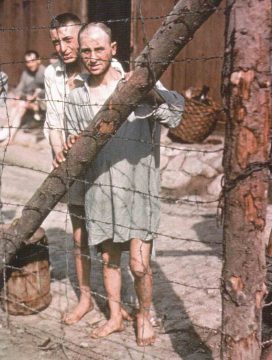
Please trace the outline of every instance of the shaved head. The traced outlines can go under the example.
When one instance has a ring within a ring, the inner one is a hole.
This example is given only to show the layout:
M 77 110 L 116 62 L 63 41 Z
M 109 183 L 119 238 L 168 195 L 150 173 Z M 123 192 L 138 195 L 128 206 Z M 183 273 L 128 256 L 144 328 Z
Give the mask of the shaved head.
M 95 31 L 93 30 L 97 30 L 101 35 L 102 31 L 107 37 L 110 44 L 112 41 L 112 32 L 110 28 L 106 25 L 104 23 L 98 22 L 93 22 L 83 26 L 80 30 L 78 36 L 78 41 L 80 45 L 80 38 L 82 34 L 86 32 L 89 33 Z
M 83 64 L 90 74 L 97 76 L 103 75 L 107 73 L 111 65 L 112 58 L 116 53 L 117 46 L 116 42 L 111 42 L 111 30 L 103 23 L 89 23 L 80 30 L 78 39 L 81 59 Z

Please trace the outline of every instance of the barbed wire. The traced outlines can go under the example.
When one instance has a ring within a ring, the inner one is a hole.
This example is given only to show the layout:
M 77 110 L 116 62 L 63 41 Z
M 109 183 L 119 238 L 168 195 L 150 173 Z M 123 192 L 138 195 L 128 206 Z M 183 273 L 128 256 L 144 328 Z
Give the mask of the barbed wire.
M 83 352 L 83 347 L 84 346 L 82 346 L 71 339 L 66 337 L 64 339 L 58 336 L 56 336 L 56 340 L 60 341 L 60 345 L 64 346 L 65 343 L 65 348 L 73 353 L 79 354 L 83 358 L 87 357 L 89 359 L 93 352 L 95 354 L 95 358 L 92 359 L 96 360 L 105 359 L 109 359 L 108 355 L 104 355 L 99 353 L 95 351 L 94 347 L 89 348 L 89 346 L 85 352 Z M 39 330 L 41 332 L 45 334 L 51 335 L 53 334 L 48 331 L 39 329 L 37 329 L 37 327 L 27 325 L 29 326 L 23 328 L 26 329 L 33 329 L 33 331 L 30 331 L 30 334 L 35 336 L 35 331 Z M 121 343 L 123 344 L 118 344 L 127 349 L 132 349 L 138 353 L 136 354 L 143 354 L 144 356 L 145 351 L 143 350 L 133 348 L 128 344 L 124 342 Z M 112 339 L 108 339 L 107 337 L 107 342 L 113 345 L 117 342 Z M 112 357 L 116 355 L 111 353 L 111 359 L 119 360 L 119 356 L 117 353 L 117 357 Z M 163 360 L 164 358 L 160 356 L 154 355 L 154 358 L 152 355 L 152 358 L 156 359 Z M 77 349 L 76 351 L 73 347 L 72 349 L 71 346 L 75 347 Z
M 172 64 L 190 62 L 199 61 L 222 60 L 224 59 L 224 56 L 220 55 L 210 55 L 212 56 L 191 57 L 187 57 L 183 59 L 177 59 L 171 60 L 169 63 L 167 60 L 167 63 L 163 61 L 156 61 L 152 60 L 153 65 L 158 64 Z M 0 68 L 1 66 L 10 65 L 20 65 L 25 64 L 25 60 L 6 60 L 0 62 Z M 122 60 L 119 62 L 126 64 L 140 65 L 143 64 L 143 61 L 131 60 Z M 52 58 L 48 57 L 41 56 L 40 59 L 41 60 L 49 61 Z M 272 71 L 268 70 L 267 70 L 268 75 Z
M 50 346 L 42 346 L 43 342 L 40 346 L 36 346 L 41 350 L 47 351 L 52 349 L 52 344 L 56 343 L 60 347 L 62 351 L 65 349 L 81 357 L 78 359 L 91 359 L 95 360 L 106 359 L 106 357 L 97 352 L 94 348 L 88 348 L 85 352 L 83 347 L 72 339 L 64 336 L 60 336 L 49 331 L 48 330 L 39 328 L 32 325 L 25 325 L 17 324 L 13 322 L 12 325 L 16 329 L 23 329 L 23 331 L 29 334 L 35 338 L 40 338 L 38 339 L 44 340 L 43 334 L 44 335 L 50 336 L 46 340 L 50 339 Z M 65 358 L 70 359 L 66 354 L 65 352 Z M 54 340 L 51 340 L 52 335 L 54 335 Z M 39 333 L 42 333 L 42 335 L 39 336 Z
M 181 286 L 196 290 L 217 290 L 220 288 L 210 287 L 203 287 L 192 284 L 187 284 L 184 282 L 175 281 L 167 280 L 167 283 Z M 66 248 L 65 252 L 66 266 L 66 274 L 68 274 L 69 267 L 68 262 L 68 258 L 69 252 L 71 256 L 73 253 L 73 251 L 66 250 L 68 249 L 68 243 L 66 242 L 65 248 Z M 105 296 L 99 293 L 95 292 L 91 292 L 93 296 L 95 296 L 101 298 L 105 301 L 106 301 L 110 300 Z M 66 222 L 65 223 L 65 228 L 67 231 L 67 218 L 68 214 L 67 210 L 65 211 L 61 211 L 61 213 L 65 215 Z M 171 238 L 177 240 L 177 236 L 169 236 L 165 234 L 161 233 L 162 234 L 155 234 L 161 236 Z M 64 288 L 66 289 L 65 297 L 68 304 L 69 304 L 69 295 L 67 289 L 68 288 Z M 121 189 L 127 191 L 131 191 L 131 190 L 124 187 L 116 186 L 115 188 Z M 155 146 L 160 145 L 155 143 L 154 144 L 153 138 L 152 136 L 152 141 L 149 145 Z M 74 288 L 80 291 L 80 286 L 74 285 Z M 190 241 L 189 238 L 182 238 L 182 240 L 186 241 Z M 77 217 L 77 214 L 70 213 L 70 216 L 74 216 Z M 8 266 L 7 268 L 15 270 L 13 266 Z M 64 346 L 63 339 L 61 339 L 62 348 Z M 174 199 L 176 200 L 171 199 L 171 201 L 180 201 L 180 199 Z M 92 256 L 87 256 L 89 259 L 94 260 Z M 144 194 L 143 192 L 139 192 L 139 194 L 145 195 L 149 195 L 148 194 Z M 130 304 L 126 303 L 127 306 L 132 306 L 133 304 Z M 105 224 L 107 223 L 103 221 L 99 223 Z M 160 198 L 162 201 L 163 197 L 161 196 L 157 198 Z M 159 280 L 160 283 L 163 284 L 162 280 Z M 201 152 L 204 151 L 200 149 L 200 150 L 196 150 Z M 125 139 L 126 141 L 130 141 L 130 139 Z M 143 352 L 143 357 L 145 353 L 145 349 Z M 3 202 L 4 205 L 7 205 L 7 203 Z M 142 18 L 142 22 L 146 20 Z M 49 100 L 54 101 L 54 98 Z M 216 150 L 218 151 L 222 151 L 222 149 L 220 150 Z M 194 243 L 194 239 L 190 239 L 193 241 Z M 99 186 L 104 186 L 100 184 Z M 127 267 L 124 269 L 127 270 Z M 81 254 L 81 256 L 85 256 L 83 255 Z M 189 59 L 186 60 L 190 61 Z M 136 310 L 135 306 L 135 304 L 134 307 Z M 3 62 L 2 65 L 4 65 Z M 9 205 L 11 205 L 10 202 Z M 198 239 L 197 242 L 199 242 Z M 144 27 L 144 22 L 143 25 Z M 18 207 L 18 202 L 17 205 Z
M 169 14 L 164 14 L 166 15 L 152 16 L 147 16 L 141 15 L 143 16 L 130 17 L 115 19 L 103 20 L 104 23 L 109 24 L 118 22 L 122 22 L 126 23 L 131 21 L 140 20 L 138 21 L 145 20 L 143 21 L 156 20 L 160 20 L 169 18 Z M 0 27 L 0 32 L 13 32 L 18 31 L 23 32 L 21 31 L 40 30 L 50 30 L 50 26 L 46 25 L 41 26 L 35 25 L 37 26 L 21 27 Z M 187 15 L 188 13 L 193 14 L 202 14 L 207 12 L 209 13 L 212 11 L 220 12 L 224 13 L 226 9 L 227 8 L 222 8 L 214 7 L 216 8 L 211 8 L 211 10 L 203 10 L 195 11 L 193 10 L 181 11 L 178 13 L 172 13 L 171 16 L 177 16 L 181 14 Z M 73 27 L 78 25 L 71 24 L 67 24 L 66 27 Z M 52 19 L 54 17 L 51 13 L 50 15 Z M 83 25 L 87 24 L 83 22 L 82 25 Z
M 7 289 L 8 278 L 4 270 L 4 293 L 0 295 L 0 299 L 4 302 L 7 326 L 22 329 L 33 337 L 54 336 L 54 341 L 63 353 L 65 357 L 69 359 L 69 351 L 79 358 L 105 359 L 107 355 L 100 354 L 95 347 L 84 350 L 77 341 L 67 335 L 62 325 L 61 328 L 61 335 L 54 333 L 54 328 L 43 329 L 27 324 L 22 321 L 20 325 L 15 319 L 10 317 L 7 304 L 11 301 L 29 311 L 36 310 L 26 304 L 22 304 L 19 300 L 10 298 Z M 197 238 L 187 236 L 185 227 L 183 237 L 181 231 L 177 234 L 163 230 L 153 232 L 151 236 L 163 238 L 164 245 L 170 240 L 174 240 L 173 248 L 168 245 L 166 250 L 161 249 L 157 250 L 158 257 L 163 257 L 168 251 L 171 257 L 179 256 L 176 243 L 188 246 L 182 250 L 182 255 L 194 255 L 195 246 L 202 245 L 204 249 L 197 248 L 198 255 L 208 256 L 212 254 L 221 260 L 222 246 L 222 241 L 208 239 L 200 234 Z M 74 291 L 79 293 L 82 289 L 76 280 L 69 277 L 70 267 L 70 257 L 75 256 L 75 249 L 71 248 L 71 232 L 69 228 L 70 222 L 69 217 L 73 217 L 79 220 L 91 220 L 86 217 L 73 212 L 66 207 L 65 209 L 47 208 L 56 216 L 61 215 L 61 230 L 63 227 L 65 234 L 65 245 L 62 244 L 62 248 L 49 241 L 48 245 L 39 245 L 50 254 L 63 259 L 65 278 L 72 286 Z M 206 208 L 210 205 L 217 205 L 225 194 L 254 173 L 266 169 L 271 166 L 271 161 L 260 163 L 252 163 L 241 173 L 235 178 L 223 185 L 221 197 L 210 200 L 193 199 L 194 194 L 189 198 L 159 194 L 154 198 L 171 205 L 188 205 L 197 212 L 201 208 Z M 186 300 L 187 291 L 202 291 L 205 295 L 212 291 L 217 294 L 220 290 L 220 276 L 203 280 L 193 276 L 188 280 L 180 281 L 169 274 L 163 278 L 155 271 L 153 276 L 155 285 L 163 287 L 167 285 L 184 288 L 182 294 Z M 174 150 L 185 154 L 185 159 L 188 153 L 213 154 L 221 155 L 223 151 L 221 143 L 217 148 L 207 149 L 200 145 L 198 149 L 195 145 L 186 145 L 162 144 L 156 141 L 151 136 L 151 142 L 128 138 L 119 138 L 125 141 L 134 141 L 165 149 Z M 108 20 L 104 23 L 126 23 L 132 21 L 137 21 L 141 23 L 145 46 L 148 44 L 146 25 L 147 21 L 167 20 L 167 15 L 153 16 L 145 16 L 140 6 L 139 16 Z M 16 167 L 37 172 L 44 176 L 51 172 L 26 165 L 10 164 L 7 159 L 8 144 L 3 149 L 3 156 L 0 162 L 2 178 L 5 167 Z M 179 64 L 202 61 L 201 62 L 218 60 L 223 61 L 224 55 L 214 55 L 210 56 L 188 57 L 173 60 L 169 64 Z M 148 197 L 151 193 L 113 184 L 96 183 L 94 186 L 121 190 Z M 16 32 L 48 30 L 49 26 L 33 26 L 29 27 L 0 27 L 0 32 Z M 71 291 L 65 281 L 64 291 L 53 290 L 53 296 L 59 296 L 66 301 L 69 309 L 72 300 Z M 45 313 L 39 312 L 38 316 L 45 320 L 49 320 L 56 324 L 60 322 L 60 318 L 52 313 L 59 308 L 52 306 L 51 311 Z M 79 256 L 101 266 L 108 265 L 103 259 L 92 255 L 85 254 L 81 252 Z M 2 205 L 8 207 L 25 208 L 25 203 L 15 200 L 6 199 L 2 201 Z M 90 294 L 106 304 L 111 299 L 99 291 L 90 290 Z M 5 103 L 8 123 L 2 126 L 3 129 L 18 129 L 21 127 L 13 126 L 7 103 Z M 197 324 L 190 319 L 190 326 L 216 333 L 220 333 L 220 329 L 211 328 Z M 5 60 L 0 63 L 0 69 L 4 66 L 25 64 L 25 60 L 20 61 L 16 60 L 12 61 Z M 120 301 L 120 306 L 126 306 L 135 311 L 139 308 L 137 303 L 128 301 Z M 54 273 L 61 272 L 57 265 L 51 272 L 51 282 L 62 282 Z M 22 272 L 22 268 L 4 262 L 5 270 Z M 62 103 L 64 107 L 68 104 L 75 104 L 67 100 L 61 101 L 52 98 L 43 100 L 49 102 Z M 24 270 L 24 274 L 31 276 L 37 280 L 42 278 L 42 274 Z M 52 0 L 47 0 L 47 10 L 51 18 L 55 17 L 52 10 Z M 119 226 L 129 230 L 145 230 L 138 227 L 130 227 L 116 223 L 115 226 Z M 68 177 L 64 180 L 70 180 L 87 185 L 86 180 Z M 147 56 L 150 71 L 154 74 L 152 66 L 156 64 L 163 64 L 163 62 L 151 62 Z M 175 333 L 184 329 L 170 328 L 163 333 L 167 334 Z M 206 10 L 195 11 L 187 10 L 183 14 L 200 14 Z M 156 316 L 163 319 L 165 315 L 162 310 L 156 309 Z M 109 222 L 101 219 L 94 221 L 102 225 L 113 225 Z M 128 272 L 130 268 L 127 264 L 120 265 L 120 270 Z M 125 60 L 121 63 L 137 65 L 137 60 Z M 137 350 L 143 359 L 147 355 L 145 347 L 143 350 Z M 211 9 L 224 14 L 228 7 L 220 8 Z M 9 96 L 5 98 L 10 101 L 17 101 L 17 97 Z M 11 241 L 6 233 L 2 231 L 5 241 Z M 92 106 L 92 103 L 84 104 L 77 103 L 78 106 Z M 125 348 L 130 346 L 124 340 L 121 345 Z M 153 358 L 162 359 L 166 357 L 153 355 Z M 113 344 L 115 340 L 107 339 L 109 345 Z M 49 60 L 51 57 L 41 57 L 41 60 Z M 269 340 L 262 343 L 263 346 L 272 342 Z M 183 229 L 182 218 L 178 227 Z M 264 74 L 271 74 L 271 70 L 265 70 Z M 219 286 L 208 286 L 209 282 Z M 44 129 L 51 130 L 45 124 Z M 3 191 L 0 186 L 0 198 Z M 1 215 L 2 223 L 4 222 L 2 211 Z M 32 130 L 27 125 L 25 130 Z M 210 311 L 208 304 L 205 311 Z M 60 131 L 64 128 L 55 128 Z M 206 286 L 201 286 L 204 281 Z M 73 272 L 74 278 L 77 274 Z M 141 256 L 141 263 L 144 263 Z M 125 334 L 125 339 L 129 336 Z M 197 306 L 197 300 L 194 305 Z
M 165 237 L 171 239 L 184 241 L 189 242 L 193 242 L 206 244 L 210 244 L 221 245 L 222 243 L 223 242 L 211 241 L 201 240 L 185 237 L 183 237 L 176 235 L 165 234 L 161 232 L 158 232 L 154 231 L 153 233 L 154 237 L 160 236 L 161 237 Z M 19 207 L 25 207 L 25 204 L 14 203 L 3 201 L 3 205 Z M 57 213 L 64 214 L 66 215 L 66 210 L 56 209 L 47 208 L 47 210 Z M 75 213 L 70 213 L 72 216 L 78 218 L 78 219 L 87 220 L 87 218 L 83 217 L 80 216 Z M 130 227 L 127 227 L 121 224 L 117 224 L 115 225 L 131 230 L 135 230 L 139 228 Z M 96 220 L 97 223 L 99 223 L 107 225 L 112 225 L 112 223 L 101 220 Z M 3 235 L 10 235 L 7 233 L 3 232 Z M 142 229 L 140 230 L 144 230 L 146 229 Z
M 154 145 L 164 149 L 175 150 L 182 152 L 188 153 L 192 152 L 193 153 L 200 153 L 207 154 L 218 153 L 222 153 L 224 149 L 220 146 L 222 145 L 218 145 L 218 148 L 212 149 L 202 149 L 201 146 L 205 146 L 207 144 L 199 144 L 199 148 L 194 148 L 195 144 L 191 145 L 193 147 L 185 147 L 190 145 L 185 142 L 180 141 L 180 146 L 179 146 L 171 144 L 167 144 L 155 142 Z M 145 140 L 138 140 L 130 138 L 119 137 L 118 134 L 114 134 L 115 139 L 121 139 L 126 141 L 130 141 L 137 142 L 145 144 L 150 145 L 151 143 Z M 3 129 L 21 129 L 21 127 L 18 127 L 10 125 L 4 125 L 0 127 Z M 24 126 L 23 130 L 32 130 L 34 129 L 30 126 Z M 56 127 L 53 129 L 62 131 L 66 129 L 60 127 Z M 52 128 L 50 127 L 45 125 L 43 128 L 46 130 L 51 130 Z M 5 163 L 0 161 L 0 164 L 12 166 L 12 164 Z M 38 169 L 30 168 L 28 169 L 32 170 L 39 171 Z M 0 144 L 0 150 L 1 148 L 1 142 Z

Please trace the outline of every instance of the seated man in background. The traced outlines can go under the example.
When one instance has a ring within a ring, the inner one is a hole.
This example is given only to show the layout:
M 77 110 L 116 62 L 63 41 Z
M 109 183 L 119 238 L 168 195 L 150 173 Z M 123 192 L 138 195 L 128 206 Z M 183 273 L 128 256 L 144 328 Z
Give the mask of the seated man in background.
M 5 104 L 6 96 L 8 88 L 8 76 L 2 71 L 0 71 L 0 107 L 3 107 Z
M 31 115 L 36 121 L 40 121 L 42 113 L 45 111 L 45 104 L 42 100 L 44 97 L 44 74 L 45 68 L 41 63 L 41 61 L 37 52 L 33 50 L 27 50 L 24 56 L 25 64 L 25 69 L 22 73 L 19 84 L 17 86 L 14 91 L 15 97 L 13 100 L 9 99 L 7 103 L 8 107 L 7 115 L 8 119 L 6 126 L 0 131 L 0 140 L 7 140 L 4 142 L 9 144 L 13 142 L 16 132 L 22 124 L 23 117 L 29 110 Z
M 0 123 L 2 127 L 5 122 L 6 122 L 6 112 L 7 114 L 6 106 L 6 102 L 8 87 L 8 76 L 2 71 L 0 71 Z M 4 140 L 1 137 L 2 136 L 4 135 L 4 139 L 8 136 L 8 133 L 9 131 L 7 127 L 6 130 L 3 132 L 0 131 L 0 140 L 0 141 Z M 7 134 L 6 136 L 4 133 L 5 131 Z
M 4 72 L 0 71 L 0 124 L 2 124 L 4 117 L 5 119 L 6 107 L 6 99 L 8 88 L 8 77 Z M 2 172 L 2 168 L 1 166 L 0 173 L 0 190 L 1 188 Z M 0 199 L 0 210 L 1 212 L 2 207 L 2 203 Z M 2 220 L 2 216 L 0 212 L 0 219 Z

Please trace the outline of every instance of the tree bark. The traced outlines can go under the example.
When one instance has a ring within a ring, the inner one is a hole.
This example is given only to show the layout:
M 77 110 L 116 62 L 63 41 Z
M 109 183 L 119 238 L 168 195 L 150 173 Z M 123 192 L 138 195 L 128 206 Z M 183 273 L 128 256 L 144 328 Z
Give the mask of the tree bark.
M 223 190 L 224 200 L 224 259 L 222 277 L 222 300 L 223 304 L 221 358 L 225 360 L 253 360 L 260 359 L 261 351 L 261 319 L 263 299 L 266 291 L 265 283 L 265 243 L 264 234 L 268 177 L 269 137 L 269 131 L 271 115 L 270 64 L 269 54 L 271 37 L 271 0 L 260 1 L 252 0 L 228 0 L 227 5 L 226 55 L 223 73 L 223 93 L 227 117 L 227 124 L 224 157 L 225 185 Z
M 0 259 L 0 273 L 3 269 L 4 264 L 9 262 L 17 248 L 23 246 L 66 192 L 68 187 L 81 175 L 102 147 L 117 130 L 136 106 L 139 101 L 148 93 L 178 53 L 191 39 L 194 33 L 209 16 L 215 11 L 221 0 L 180 0 L 165 20 L 150 42 L 136 60 L 136 67 L 130 80 L 120 86 L 108 100 L 96 116 L 93 123 L 85 130 L 68 154 L 67 159 L 60 167 L 52 171 L 25 206 L 19 219 L 16 224 L 12 224 L 6 232 L 1 234 L 2 255 Z

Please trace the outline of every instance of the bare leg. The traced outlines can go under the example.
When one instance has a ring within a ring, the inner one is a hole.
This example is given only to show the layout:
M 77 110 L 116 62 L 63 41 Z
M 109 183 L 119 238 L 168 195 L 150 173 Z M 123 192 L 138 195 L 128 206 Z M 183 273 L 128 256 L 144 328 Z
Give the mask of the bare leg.
M 132 315 L 128 312 L 122 307 L 121 308 L 121 312 L 123 320 L 130 321 L 132 321 L 133 320 Z
M 132 273 L 134 277 L 134 284 L 139 303 L 140 308 L 137 317 L 137 344 L 140 346 L 144 346 L 153 345 L 155 341 L 155 335 L 150 318 L 150 310 L 152 299 L 152 272 L 150 266 L 150 255 L 152 243 L 150 242 L 144 242 L 138 239 L 132 239 L 130 246 L 130 266 Z
M 69 208 L 73 229 L 73 234 L 75 245 L 75 260 L 76 270 L 80 291 L 80 297 L 79 302 L 75 308 L 71 312 L 65 313 L 62 319 L 65 324 L 70 325 L 74 324 L 80 320 L 85 314 L 92 310 L 94 306 L 91 294 L 90 283 L 90 263 L 88 243 L 87 232 L 85 226 L 85 214 L 84 207 L 80 206 L 70 205 Z
M 110 312 L 110 317 L 108 321 L 104 324 L 96 329 L 91 333 L 91 338 L 101 338 L 109 335 L 114 332 L 119 332 L 124 330 L 123 318 L 121 306 L 121 276 L 120 263 L 121 253 L 119 245 L 113 243 L 112 240 L 108 240 L 103 243 L 102 248 L 103 270 L 103 274 L 104 284 L 108 299 L 108 303 Z

